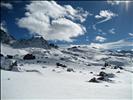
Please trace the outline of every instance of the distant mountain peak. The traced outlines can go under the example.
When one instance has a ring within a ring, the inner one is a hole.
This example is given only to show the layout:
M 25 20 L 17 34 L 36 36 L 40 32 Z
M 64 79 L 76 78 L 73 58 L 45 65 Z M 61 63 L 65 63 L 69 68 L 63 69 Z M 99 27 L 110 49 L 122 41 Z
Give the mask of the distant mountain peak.
M 51 47 L 49 45 L 47 41 L 47 39 L 46 41 L 43 37 L 39 36 L 34 36 L 36 37 L 33 37 L 29 39 L 25 39 L 19 40 L 12 44 L 13 47 L 16 48 L 21 48 L 34 47 L 43 48 L 47 49 Z
M 13 37 L 9 34 L 3 30 L 1 28 L 0 31 L 0 41 L 1 43 L 10 44 L 15 41 L 16 41 L 14 37 Z

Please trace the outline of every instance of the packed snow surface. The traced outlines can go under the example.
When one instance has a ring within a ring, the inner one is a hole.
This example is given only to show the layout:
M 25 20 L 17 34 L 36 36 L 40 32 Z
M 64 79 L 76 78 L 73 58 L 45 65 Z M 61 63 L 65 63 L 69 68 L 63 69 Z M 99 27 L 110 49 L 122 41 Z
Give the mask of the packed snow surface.
M 1 99 L 4 100 L 8 99 L 17 100 L 33 100 L 31 99 L 37 100 L 41 99 L 45 100 L 50 99 L 73 99 L 78 100 L 76 99 L 84 100 L 82 99 L 97 100 L 133 100 L 133 94 L 132 90 L 133 90 L 132 84 L 133 80 L 132 60 L 130 56 L 125 55 L 120 57 L 112 55 L 110 52 L 106 51 L 99 50 L 88 46 L 71 47 L 55 49 L 30 48 L 19 49 L 15 49 L 8 46 L 2 46 L 2 54 L 5 55 L 9 54 L 14 56 L 13 60 L 17 60 L 17 67 L 21 69 L 17 71 L 9 71 L 1 69 Z M 94 77 L 98 78 L 101 71 L 108 73 L 113 73 L 115 76 L 109 79 L 112 81 L 103 81 L 101 80 L 97 83 L 88 81 Z M 30 53 L 36 56 L 36 59 L 30 60 L 23 60 L 23 56 L 28 53 Z M 103 69 L 104 63 L 107 62 L 111 64 Z M 59 63 L 67 67 L 57 66 L 57 63 Z M 68 68 L 72 68 L 74 71 L 67 71 Z M 124 69 L 116 68 L 114 66 L 119 66 Z

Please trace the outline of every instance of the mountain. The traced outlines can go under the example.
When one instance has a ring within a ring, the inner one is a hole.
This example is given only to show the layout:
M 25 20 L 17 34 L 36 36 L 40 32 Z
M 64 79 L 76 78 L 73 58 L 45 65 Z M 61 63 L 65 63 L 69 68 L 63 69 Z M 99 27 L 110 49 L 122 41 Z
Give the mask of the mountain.
M 0 41 L 1 43 L 10 44 L 15 41 L 16 41 L 14 37 L 13 37 L 9 34 L 3 30 L 1 28 L 0 31 Z
M 13 47 L 14 48 L 25 48 L 29 47 L 42 48 L 47 49 L 54 48 L 58 48 L 58 46 L 52 43 L 49 44 L 47 41 L 47 39 L 46 41 L 43 37 L 39 36 L 35 36 L 29 39 L 25 39 L 17 40 L 8 33 L 1 29 L 0 30 L 0 39 L 1 41 L 0 42 L 6 44 L 7 44 Z
M 43 48 L 47 49 L 51 47 L 49 45 L 47 41 L 48 40 L 46 40 L 42 37 L 33 37 L 30 39 L 26 39 L 18 40 L 11 45 L 12 47 L 17 48 L 23 48 L 32 47 Z
M 116 52 L 125 54 L 129 53 L 127 54 L 133 54 L 133 51 L 129 50 L 120 50 Z

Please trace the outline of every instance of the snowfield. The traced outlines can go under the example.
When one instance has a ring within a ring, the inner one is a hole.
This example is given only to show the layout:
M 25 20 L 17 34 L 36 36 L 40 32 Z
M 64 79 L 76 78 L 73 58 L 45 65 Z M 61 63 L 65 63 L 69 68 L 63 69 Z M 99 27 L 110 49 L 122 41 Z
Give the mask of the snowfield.
M 18 70 L 13 71 L 13 70 L 9 71 L 1 69 L 1 99 L 4 100 L 41 100 L 39 99 L 46 100 L 50 100 L 61 99 L 59 100 L 67 99 L 78 100 L 76 99 L 84 100 L 82 99 L 91 100 L 133 100 L 133 68 L 132 70 L 133 65 L 131 57 L 132 57 L 132 53 L 130 56 L 125 55 L 123 56 L 115 56 L 108 51 L 104 51 L 94 48 L 87 46 L 83 46 L 71 47 L 55 49 L 30 48 L 14 49 L 8 46 L 2 45 L 2 49 L 1 54 L 5 55 L 9 54 L 14 56 L 13 60 L 17 60 L 17 66 Z M 101 71 L 115 76 L 108 78 L 108 80 L 98 80 L 98 82 L 89 82 L 94 76 L 97 80 L 100 77 L 99 74 Z M 30 60 L 23 60 L 23 56 L 28 53 L 35 55 L 36 59 Z M 105 62 L 107 62 L 111 65 L 104 67 Z M 117 66 L 118 68 L 114 68 Z
M 1 44 L 1 53 L 5 55 L 15 55 L 20 54 L 18 55 L 23 55 L 28 53 L 26 50 L 16 49 L 13 48 L 8 45 L 4 44 Z

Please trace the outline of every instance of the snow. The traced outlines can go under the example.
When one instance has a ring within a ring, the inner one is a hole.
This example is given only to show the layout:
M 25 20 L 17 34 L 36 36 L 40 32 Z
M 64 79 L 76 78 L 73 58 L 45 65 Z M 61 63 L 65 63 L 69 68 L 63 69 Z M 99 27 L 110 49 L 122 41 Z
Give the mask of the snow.
M 116 99 L 124 99 L 122 98 L 128 99 L 130 100 L 132 95 L 131 92 L 132 94 L 131 83 L 132 85 L 130 73 L 126 72 L 122 72 L 126 74 L 123 75 L 121 72 L 118 78 L 118 75 L 116 79 L 117 80 L 116 83 L 105 83 L 107 82 L 100 84 L 102 83 L 89 83 L 87 82 L 91 76 L 78 73 L 79 72 L 74 73 L 62 72 L 63 73 L 51 72 L 52 68 L 47 68 L 42 71 L 41 70 L 42 75 L 40 75 L 36 73 L 28 73 L 24 72 L 16 73 L 18 72 L 1 71 L 2 79 L 2 98 L 8 99 L 9 98 L 13 98 L 17 99 L 21 98 L 22 99 L 28 98 L 30 99 L 35 98 L 42 99 L 40 98 L 55 99 L 63 99 L 82 98 L 92 98 L 99 99 L 97 98 Z M 110 86 L 108 87 L 104 86 L 106 85 Z M 9 78 L 10 80 L 7 79 Z
M 8 55 L 14 55 L 19 54 L 20 55 L 24 55 L 28 53 L 26 50 L 20 49 L 13 49 L 15 48 L 8 46 L 10 45 L 2 44 L 1 45 L 1 54 Z
M 40 48 L 35 48 L 15 49 L 8 46 L 3 45 L 2 48 L 5 51 L 2 51 L 3 55 L 8 54 L 14 55 L 18 54 L 18 58 L 14 58 L 18 63 L 19 72 L 14 71 L 10 71 L 2 70 L 1 68 L 1 98 L 4 100 L 8 99 L 19 100 L 20 98 L 26 100 L 34 99 L 37 100 L 41 99 L 44 100 L 67 99 L 75 99 L 75 100 L 79 99 L 84 100 L 82 99 L 91 100 L 100 100 L 98 99 L 105 100 L 131 100 L 133 99 L 133 95 L 132 90 L 133 90 L 132 83 L 133 74 L 131 68 L 132 70 L 132 64 L 130 60 L 127 56 L 123 57 L 121 57 L 109 55 L 97 49 L 85 46 L 82 46 L 75 49 L 71 48 L 71 49 L 66 48 L 52 49 L 48 49 L 48 50 Z M 115 74 L 115 78 L 111 78 L 112 82 L 102 81 L 99 83 L 87 82 L 94 77 L 99 78 L 98 74 L 102 71 L 103 71 L 107 73 L 111 73 Z M 117 68 L 119 69 L 112 69 L 112 65 L 104 69 L 106 70 L 100 70 L 103 66 L 105 61 L 104 62 L 103 58 L 107 58 L 110 57 L 107 61 L 117 61 L 122 62 L 126 65 L 122 66 L 124 70 Z M 27 61 L 22 59 L 23 55 L 27 53 L 27 52 L 32 53 L 36 56 L 36 59 Z M 56 64 L 57 62 L 63 64 L 64 64 L 68 67 L 66 68 L 62 68 L 61 66 L 57 67 Z M 67 68 L 68 68 L 73 68 L 74 72 L 67 72 Z M 79 55 L 74 55 L 74 54 L 78 54 Z M 60 59 L 60 58 L 64 58 L 65 59 Z M 86 64 L 90 64 L 89 66 Z M 116 72 L 120 71 L 120 73 Z M 94 73 L 89 73 L 92 72 Z

